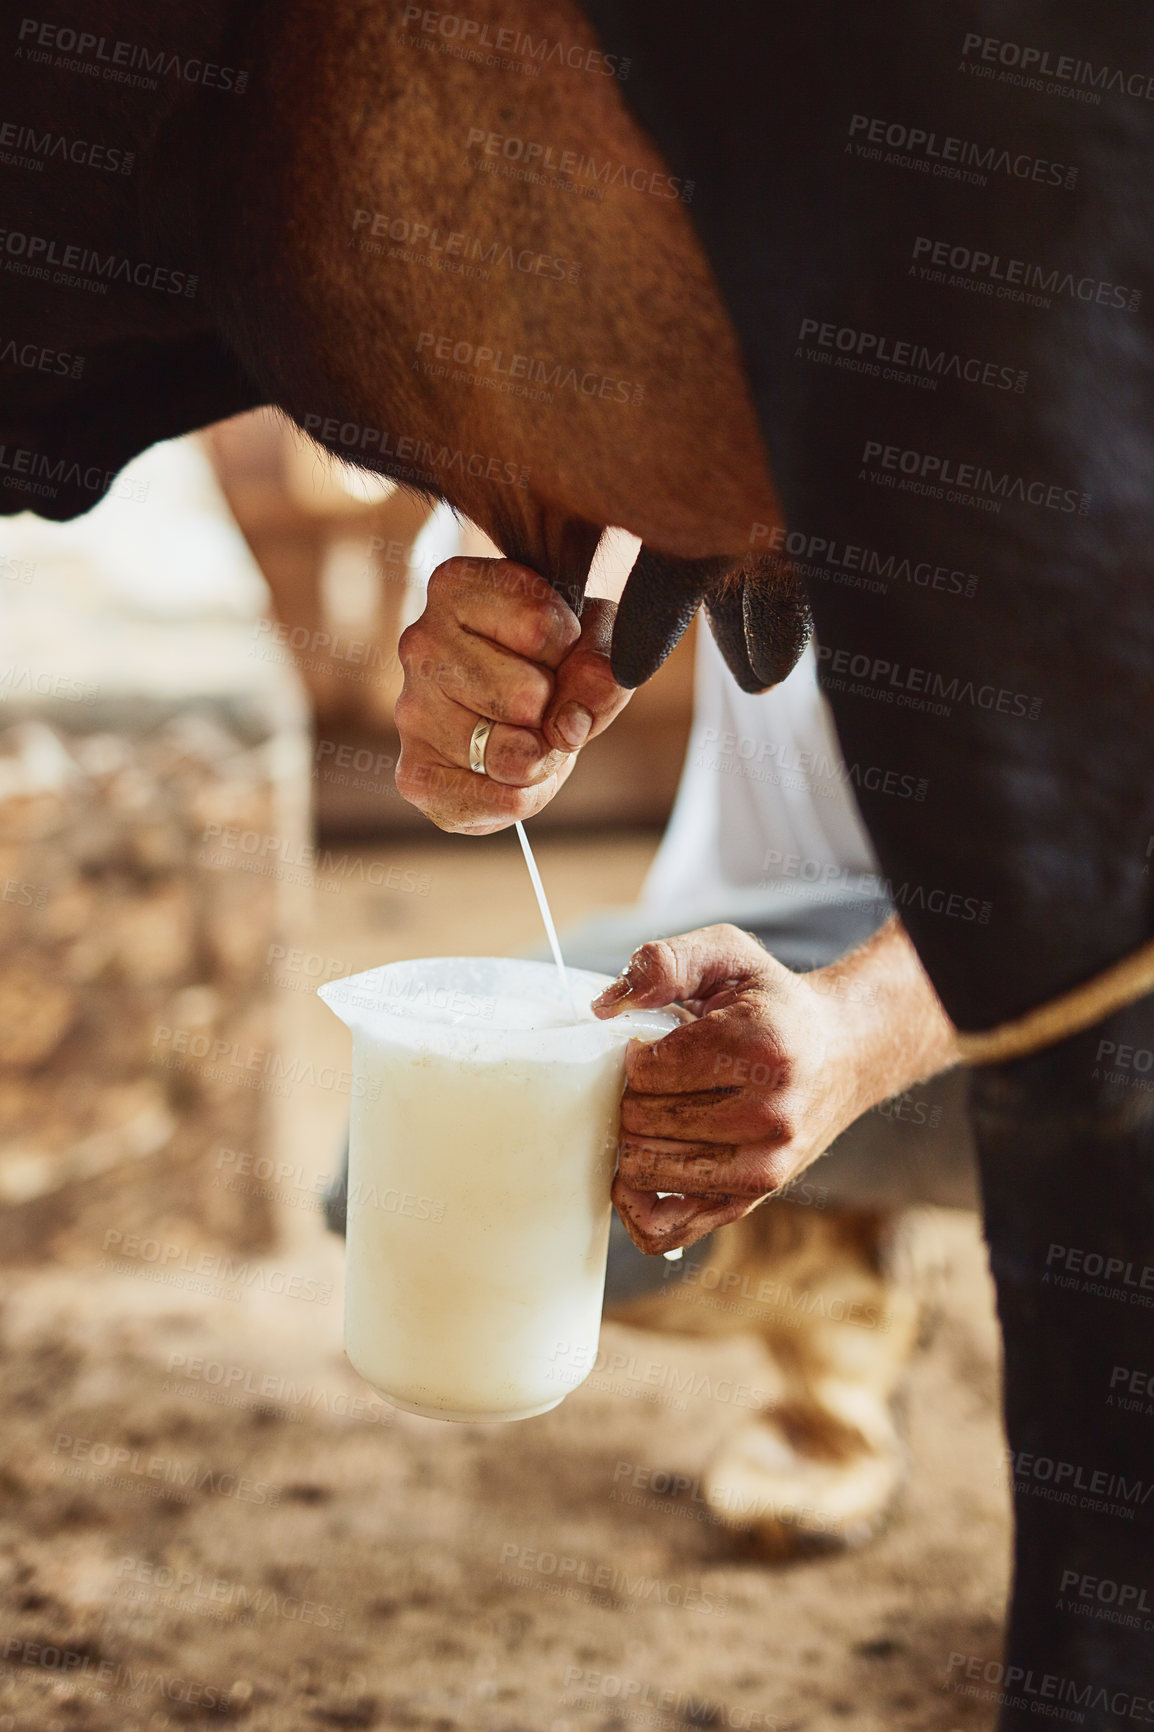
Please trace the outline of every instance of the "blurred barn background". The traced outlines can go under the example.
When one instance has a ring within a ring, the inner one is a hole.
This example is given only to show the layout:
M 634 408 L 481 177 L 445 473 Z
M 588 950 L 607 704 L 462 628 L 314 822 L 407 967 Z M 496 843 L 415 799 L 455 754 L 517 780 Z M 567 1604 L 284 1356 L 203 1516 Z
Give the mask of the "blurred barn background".
M 908 1519 L 866 1551 L 774 1573 L 711 1523 L 693 1480 L 711 1447 L 742 1414 L 712 1399 L 670 1396 L 700 1370 L 756 1384 L 759 1350 L 750 1338 L 701 1343 L 606 1327 L 606 1365 L 555 1413 L 516 1427 L 444 1426 L 387 1410 L 342 1361 L 340 1244 L 322 1228 L 318 1200 L 340 1150 L 348 1103 L 347 1034 L 314 998 L 320 981 L 407 956 L 518 952 L 539 942 L 538 915 L 513 841 L 443 837 L 395 794 L 397 635 L 419 613 L 429 571 L 451 553 L 491 551 L 477 532 L 385 485 L 340 469 L 277 417 L 260 411 L 138 458 L 92 514 L 70 525 L 7 518 L 0 533 L 0 1243 L 8 1271 L 0 1313 L 0 1361 L 10 1405 L 0 1444 L 0 1732 L 84 1732 L 236 1720 L 259 1731 L 378 1726 L 497 1732 L 604 1732 L 628 1726 L 950 1731 L 992 1724 L 990 1704 L 948 1691 L 945 1654 L 996 1655 L 1005 1578 L 1006 1496 L 999 1475 L 995 1328 L 974 1222 L 952 1217 L 943 1322 L 910 1394 L 909 1447 L 934 1470 L 915 1477 Z M 533 834 L 559 925 L 636 896 L 673 798 L 691 718 L 692 648 L 688 640 L 580 764 Z
M 388 853 L 403 837 L 430 841 L 433 827 L 395 793 L 393 705 L 402 685 L 396 640 L 421 609 L 429 571 L 456 551 L 493 552 L 480 533 L 387 483 L 340 468 L 275 414 L 258 411 L 145 455 L 89 517 L 62 527 L 23 516 L 9 527 L 3 590 L 4 665 L 0 665 L 0 874 L 6 887 L 0 906 L 6 965 L 0 991 L 4 1091 L 0 1148 L 0 1241 L 9 1255 L 60 1251 L 91 1196 L 153 1220 L 176 1212 L 239 1244 L 262 1243 L 272 1229 L 269 1209 L 203 1188 L 197 1166 L 222 1143 L 264 1154 L 271 1132 L 260 1092 L 239 1090 L 196 1059 L 203 1045 L 268 1049 L 277 941 L 300 937 L 319 862 L 350 838 Z M 685 644 L 607 736 L 587 749 L 571 782 L 534 828 L 659 827 L 672 802 L 690 718 L 692 654 Z M 184 1031 L 195 1050 L 171 1052 L 162 1028 Z

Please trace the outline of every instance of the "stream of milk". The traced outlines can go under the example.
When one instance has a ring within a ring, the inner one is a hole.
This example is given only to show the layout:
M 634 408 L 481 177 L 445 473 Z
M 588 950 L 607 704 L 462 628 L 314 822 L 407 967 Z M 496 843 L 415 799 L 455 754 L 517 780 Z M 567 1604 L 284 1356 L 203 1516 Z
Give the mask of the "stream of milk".
M 553 958 L 559 974 L 564 998 L 572 1003 L 575 1011 L 578 1007 L 570 992 L 558 935 L 534 855 L 522 822 L 517 820 L 515 826 Z

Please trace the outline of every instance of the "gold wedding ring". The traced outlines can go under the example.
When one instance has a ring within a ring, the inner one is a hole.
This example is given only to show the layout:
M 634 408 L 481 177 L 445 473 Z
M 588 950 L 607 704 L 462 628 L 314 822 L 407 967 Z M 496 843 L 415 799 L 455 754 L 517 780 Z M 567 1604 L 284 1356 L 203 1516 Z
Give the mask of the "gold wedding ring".
M 495 724 L 492 719 L 483 717 L 478 719 L 471 736 L 469 744 L 469 765 L 471 772 L 485 776 L 485 754 L 489 736 Z

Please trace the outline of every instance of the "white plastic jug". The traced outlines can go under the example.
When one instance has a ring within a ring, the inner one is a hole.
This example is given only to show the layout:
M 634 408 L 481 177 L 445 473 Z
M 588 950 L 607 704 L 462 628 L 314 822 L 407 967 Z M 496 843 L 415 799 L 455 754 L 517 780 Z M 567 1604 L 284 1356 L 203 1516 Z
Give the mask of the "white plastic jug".
M 594 1365 L 602 1305 L 626 1040 L 658 1039 L 678 1024 L 673 1012 L 628 1013 L 603 1023 L 568 1002 L 552 965 L 499 958 L 435 958 L 397 963 L 325 985 L 319 995 L 354 1033 L 347 1246 L 346 1349 L 354 1368 L 393 1405 L 425 1416 L 464 1421 L 514 1420 L 549 1411 L 584 1380 Z M 575 1004 L 583 1007 L 609 983 L 608 977 L 570 969 L 566 973 Z

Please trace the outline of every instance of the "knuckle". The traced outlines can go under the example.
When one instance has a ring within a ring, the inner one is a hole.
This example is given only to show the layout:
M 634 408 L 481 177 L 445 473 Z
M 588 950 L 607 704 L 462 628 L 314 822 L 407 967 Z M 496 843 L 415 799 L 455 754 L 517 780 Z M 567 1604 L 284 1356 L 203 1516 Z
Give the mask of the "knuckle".
M 654 1134 L 659 1122 L 652 1102 L 644 1095 L 627 1090 L 622 1098 L 620 1118 L 621 1129 L 624 1134 L 639 1137 Z
M 770 1146 L 792 1141 L 799 1130 L 799 1121 L 789 1106 L 783 1104 L 781 1096 L 774 1090 L 767 1091 L 740 1085 L 727 1091 L 729 1097 L 731 1122 L 739 1128 L 744 1140 Z
M 397 699 L 394 708 L 394 720 L 400 735 L 415 732 L 418 722 L 418 715 L 423 706 L 413 691 L 406 686 Z
M 426 778 L 418 774 L 416 768 L 405 761 L 403 757 L 396 767 L 395 780 L 398 791 L 405 800 L 424 811 L 429 809 L 429 788 Z
M 513 725 L 530 728 L 539 727 L 551 695 L 551 683 L 542 675 L 534 673 L 524 676 L 509 688 L 502 702 L 507 714 L 507 720 Z
M 489 558 L 477 562 L 477 576 L 491 593 L 498 594 L 517 604 L 546 597 L 552 593 L 547 581 L 537 572 L 515 560 L 500 558 Z
M 521 626 L 527 653 L 531 659 L 540 660 L 552 650 L 566 648 L 572 636 L 566 629 L 566 621 L 557 601 L 550 591 L 549 597 L 536 600 L 524 600 L 521 604 Z
M 402 632 L 398 641 L 398 656 L 407 674 L 421 663 L 428 660 L 431 652 L 431 636 L 422 618 L 412 623 Z
M 430 602 L 440 602 L 475 580 L 475 562 L 463 556 L 454 556 L 435 567 L 428 580 L 427 593 Z
M 614 679 L 606 656 L 590 648 L 577 648 L 568 653 L 565 664 L 567 683 L 572 687 L 579 690 L 583 699 L 600 709 L 604 710 L 627 698 L 628 694 Z
M 774 1089 L 784 1092 L 792 1088 L 797 1080 L 797 1061 L 789 1052 L 773 1050 L 760 1054 L 760 1069 L 772 1076 Z
M 781 1189 L 793 1176 L 793 1165 L 784 1149 L 775 1149 L 762 1150 L 751 1179 L 750 1191 L 759 1194 L 771 1194 Z
M 671 945 L 665 940 L 647 941 L 635 951 L 630 958 L 629 971 L 634 977 L 647 982 L 654 982 L 675 971 L 676 957 Z
M 532 811 L 532 800 L 530 791 L 517 786 L 496 782 L 486 778 L 482 797 L 489 814 L 509 821 L 526 818 Z
M 618 1156 L 623 1171 L 627 1163 L 650 1161 L 654 1158 L 654 1153 L 647 1140 L 648 1128 L 635 1129 L 622 1125 L 618 1143 Z
M 771 1149 L 786 1149 L 794 1144 L 800 1132 L 800 1121 L 795 1113 L 772 1100 L 759 1104 L 756 1113 L 759 1141 Z

